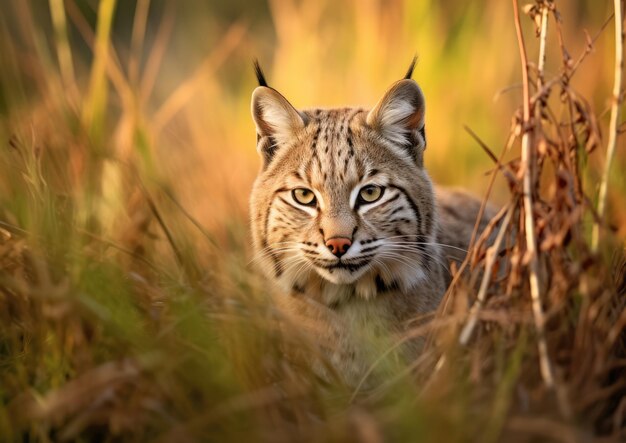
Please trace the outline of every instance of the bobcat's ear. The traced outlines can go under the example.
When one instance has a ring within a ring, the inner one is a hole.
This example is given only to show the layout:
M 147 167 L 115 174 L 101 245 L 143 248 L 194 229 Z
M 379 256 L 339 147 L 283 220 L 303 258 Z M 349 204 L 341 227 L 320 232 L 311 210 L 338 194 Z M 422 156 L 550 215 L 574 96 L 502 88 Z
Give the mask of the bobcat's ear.
M 276 150 L 283 144 L 287 143 L 300 129 L 304 128 L 306 121 L 305 116 L 297 111 L 281 94 L 272 88 L 264 86 L 260 86 L 253 90 L 251 108 L 252 114 L 256 127 L 259 143 L 258 148 L 261 154 L 269 161 Z
M 425 113 L 425 102 L 423 94 L 417 83 L 410 79 L 404 79 L 397 82 L 387 91 L 383 97 L 369 113 L 366 120 L 367 124 L 375 130 L 379 132 L 382 137 L 395 144 L 414 150 L 418 153 L 425 147 L 424 117 Z

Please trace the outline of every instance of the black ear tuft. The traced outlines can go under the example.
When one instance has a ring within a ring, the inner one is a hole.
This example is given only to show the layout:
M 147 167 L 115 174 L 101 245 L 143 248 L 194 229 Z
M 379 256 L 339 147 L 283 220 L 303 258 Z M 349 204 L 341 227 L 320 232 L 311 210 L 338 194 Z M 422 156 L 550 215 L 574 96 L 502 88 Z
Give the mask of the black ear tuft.
M 417 56 L 418 55 L 414 56 L 410 65 L 408 69 L 406 75 L 405 73 L 404 79 L 411 79 L 413 74 L 414 69 L 416 65 L 417 60 Z
M 260 87 L 261 86 L 268 87 L 268 85 L 263 72 L 261 68 L 257 59 L 255 59 L 254 62 L 254 67 L 255 73 Z

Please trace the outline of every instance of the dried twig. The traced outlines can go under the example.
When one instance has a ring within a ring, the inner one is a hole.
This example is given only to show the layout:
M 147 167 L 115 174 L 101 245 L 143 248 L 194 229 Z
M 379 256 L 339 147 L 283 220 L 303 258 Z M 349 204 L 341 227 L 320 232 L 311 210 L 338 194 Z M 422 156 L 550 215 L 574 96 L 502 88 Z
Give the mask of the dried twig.
M 542 5 L 541 10 L 541 20 L 540 39 L 540 43 L 538 65 L 537 85 L 537 89 L 540 90 L 544 83 L 544 73 L 546 58 L 547 27 L 548 23 L 548 19 L 549 7 L 546 5 Z
M 507 165 L 502 163 L 501 161 L 492 151 L 486 144 L 471 128 L 466 125 L 463 126 L 465 130 L 479 145 L 496 165 L 497 169 L 501 171 L 504 175 L 511 186 L 518 182 L 513 173 Z
M 601 219 L 604 215 L 608 190 L 608 185 L 611 166 L 614 155 L 618 135 L 618 125 L 620 114 L 622 75 L 624 62 L 623 55 L 624 32 L 623 25 L 623 14 L 621 6 L 621 0 L 614 0 L 615 32 L 615 61 L 614 84 L 612 98 L 611 116 L 609 130 L 609 136 L 607 144 L 607 155 L 603 174 L 600 186 L 598 202 L 598 214 Z M 592 251 L 597 252 L 599 244 L 600 230 L 600 224 L 595 222 L 594 226 L 592 240 Z
M 459 343 L 464 346 L 469 342 L 478 319 L 478 315 L 486 299 L 487 290 L 491 279 L 492 270 L 497 258 L 500 247 L 506 233 L 513 214 L 515 207 L 511 204 L 506 211 L 506 214 L 493 245 L 489 247 L 486 257 L 485 268 L 477 298 L 470 311 L 468 320 L 459 337 Z
M 555 384 L 551 364 L 549 358 L 545 336 L 545 320 L 541 303 L 541 297 L 539 277 L 539 265 L 537 256 L 533 210 L 533 169 L 534 162 L 532 150 L 532 133 L 529 129 L 531 117 L 528 67 L 528 63 L 523 35 L 520 20 L 517 0 L 513 0 L 515 23 L 522 66 L 523 90 L 522 157 L 524 221 L 529 272 L 529 279 L 533 313 L 538 334 L 538 343 L 541 375 L 546 386 L 550 388 Z

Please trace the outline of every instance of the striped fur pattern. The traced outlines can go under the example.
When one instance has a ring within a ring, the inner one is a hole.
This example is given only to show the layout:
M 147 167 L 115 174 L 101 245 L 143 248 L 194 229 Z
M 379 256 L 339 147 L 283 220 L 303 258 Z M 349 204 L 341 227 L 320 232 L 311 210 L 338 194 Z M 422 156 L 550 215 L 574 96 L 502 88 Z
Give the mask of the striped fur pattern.
M 440 228 L 438 211 L 432 183 L 423 165 L 423 156 L 426 145 L 424 126 L 425 99 L 417 83 L 410 79 L 411 68 L 406 78 L 395 83 L 372 110 L 356 108 L 296 110 L 280 93 L 270 87 L 257 66 L 260 84 L 252 96 L 252 113 L 257 129 L 257 148 L 263 160 L 263 166 L 253 188 L 250 201 L 252 230 L 255 260 L 283 294 L 278 301 L 288 313 L 297 316 L 299 324 L 310 329 L 346 380 L 357 380 L 369 366 L 368 349 L 371 345 L 370 331 L 378 331 L 377 335 L 402 332 L 405 323 L 419 314 L 435 310 L 445 290 L 447 273 L 439 243 Z M 344 255 L 336 257 L 327 246 L 328 241 L 335 238 L 348 239 L 351 244 Z M 369 197 L 368 192 L 379 197 L 372 201 Z M 298 196 L 306 195 L 304 203 Z

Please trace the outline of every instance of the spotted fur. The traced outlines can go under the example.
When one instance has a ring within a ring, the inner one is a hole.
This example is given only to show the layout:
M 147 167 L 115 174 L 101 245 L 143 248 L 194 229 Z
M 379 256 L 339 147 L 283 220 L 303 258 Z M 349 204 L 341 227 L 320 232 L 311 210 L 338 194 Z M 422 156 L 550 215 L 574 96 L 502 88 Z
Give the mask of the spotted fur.
M 252 113 L 257 129 L 257 148 L 264 162 L 252 191 L 250 202 L 252 233 L 256 261 L 284 295 L 278 298 L 279 304 L 303 326 L 311 329 L 341 374 L 348 380 L 358 379 L 370 364 L 371 331 L 383 331 L 382 335 L 401 333 L 409 320 L 436 308 L 445 290 L 448 273 L 442 251 L 440 215 L 456 223 L 455 246 L 463 247 L 466 243 L 476 210 L 464 212 L 460 220 L 438 207 L 432 183 L 422 163 L 426 144 L 424 126 L 425 101 L 421 89 L 411 77 L 414 61 L 405 78 L 393 84 L 372 110 L 354 108 L 297 110 L 277 91 L 268 85 L 257 64 L 256 69 L 260 84 L 252 95 Z M 332 238 L 347 238 L 352 242 L 346 253 L 338 259 L 325 244 Z M 382 196 L 373 203 L 364 202 L 359 193 L 368 185 L 382 189 Z M 300 204 L 294 195 L 296 189 L 310 190 L 314 195 L 315 205 Z M 408 346 L 414 352 L 419 345 Z

